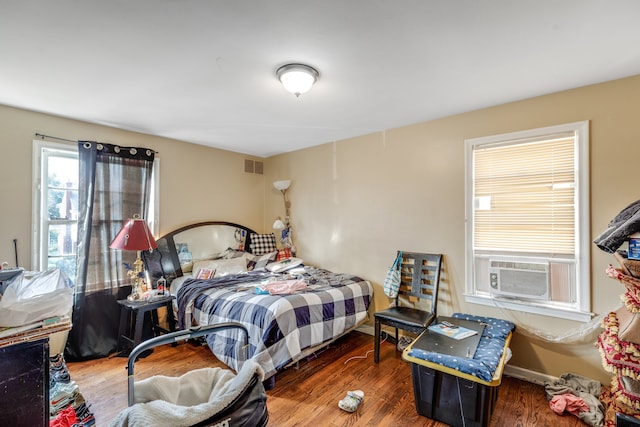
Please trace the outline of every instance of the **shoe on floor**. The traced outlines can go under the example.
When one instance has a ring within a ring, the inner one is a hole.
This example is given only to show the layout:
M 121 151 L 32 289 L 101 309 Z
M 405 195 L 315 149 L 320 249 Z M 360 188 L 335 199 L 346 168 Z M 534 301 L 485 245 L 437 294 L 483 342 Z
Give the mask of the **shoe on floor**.
M 402 352 L 413 340 L 414 339 L 407 337 L 403 336 L 401 337 L 400 337 L 398 341 L 397 346 L 398 351 Z
M 339 401 L 338 406 L 342 409 L 348 412 L 355 412 L 358 408 L 362 402 L 364 398 L 364 392 L 360 390 L 356 390 L 352 391 L 348 391 L 346 395 L 343 399 Z

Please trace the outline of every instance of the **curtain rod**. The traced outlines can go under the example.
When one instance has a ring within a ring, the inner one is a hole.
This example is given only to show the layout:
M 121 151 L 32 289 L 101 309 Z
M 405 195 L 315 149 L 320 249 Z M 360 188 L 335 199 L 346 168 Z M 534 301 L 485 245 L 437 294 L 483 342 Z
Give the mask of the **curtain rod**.
M 40 137 L 42 139 L 46 138 L 59 140 L 74 143 L 78 143 L 79 141 L 67 139 L 67 138 L 56 137 L 54 136 L 46 135 L 38 133 L 34 133 L 36 137 Z M 155 155 L 156 154 L 159 154 L 159 152 L 154 150 Z
M 52 136 L 42 134 L 38 133 L 35 133 L 35 136 L 42 138 L 42 139 L 47 138 L 60 140 L 70 142 L 77 143 L 78 141 Z

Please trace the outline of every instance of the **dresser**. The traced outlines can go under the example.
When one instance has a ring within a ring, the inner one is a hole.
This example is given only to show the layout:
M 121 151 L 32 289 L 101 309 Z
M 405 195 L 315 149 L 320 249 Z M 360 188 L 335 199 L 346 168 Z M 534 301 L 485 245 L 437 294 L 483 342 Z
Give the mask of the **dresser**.
M 48 337 L 32 341 L 21 342 L 0 348 L 0 425 L 18 427 L 23 426 L 27 427 L 49 426 L 49 348 Z

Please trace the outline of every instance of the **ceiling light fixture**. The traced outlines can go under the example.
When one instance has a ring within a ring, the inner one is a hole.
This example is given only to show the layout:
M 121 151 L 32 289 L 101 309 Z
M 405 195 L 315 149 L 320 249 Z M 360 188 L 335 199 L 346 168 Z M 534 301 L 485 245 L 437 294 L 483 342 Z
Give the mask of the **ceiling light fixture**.
M 301 94 L 308 92 L 319 77 L 319 72 L 314 68 L 304 64 L 289 64 L 279 67 L 276 71 L 276 75 L 287 91 L 292 92 L 297 98 Z

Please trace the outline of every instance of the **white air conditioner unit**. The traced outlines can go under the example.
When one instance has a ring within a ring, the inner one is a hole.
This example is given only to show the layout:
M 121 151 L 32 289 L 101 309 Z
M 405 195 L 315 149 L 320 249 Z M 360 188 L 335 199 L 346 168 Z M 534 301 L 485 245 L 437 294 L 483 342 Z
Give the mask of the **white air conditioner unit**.
M 549 262 L 541 260 L 539 261 L 524 261 L 500 259 L 490 259 L 489 274 L 490 286 L 490 290 L 493 295 L 506 297 L 521 298 L 544 300 L 549 300 L 550 295 L 549 288 Z

